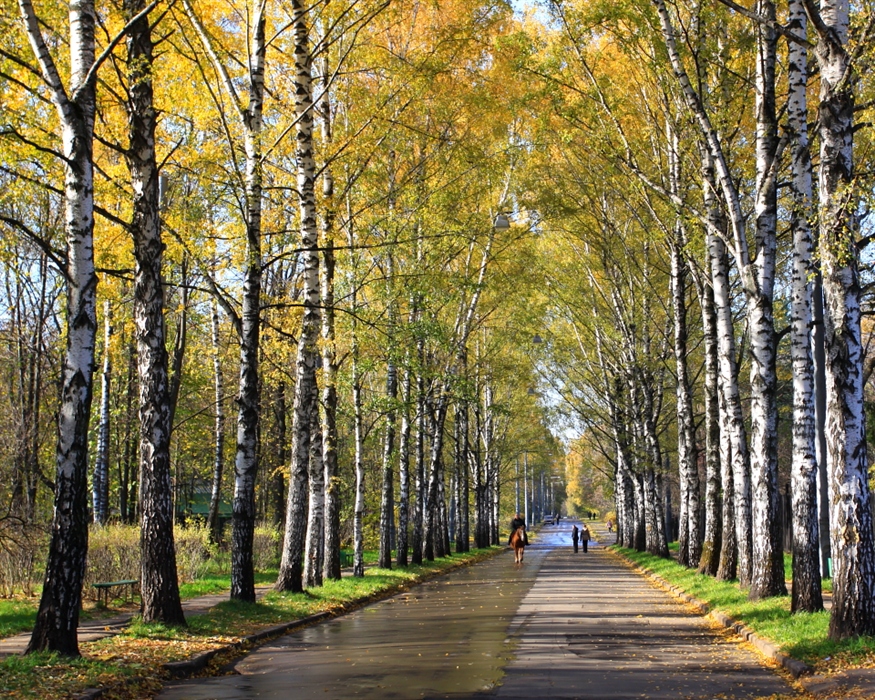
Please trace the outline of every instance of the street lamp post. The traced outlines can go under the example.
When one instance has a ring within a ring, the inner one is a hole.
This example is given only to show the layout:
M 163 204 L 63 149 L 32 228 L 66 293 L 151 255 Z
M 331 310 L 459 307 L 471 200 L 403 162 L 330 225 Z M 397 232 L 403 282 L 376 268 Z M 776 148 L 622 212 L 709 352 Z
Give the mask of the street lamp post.
M 530 514 L 529 503 L 529 493 L 528 470 L 528 453 L 524 451 L 524 518 L 527 525 L 531 525 L 529 518 Z
M 520 513 L 520 492 L 519 469 L 519 460 L 517 455 L 515 466 L 515 513 Z

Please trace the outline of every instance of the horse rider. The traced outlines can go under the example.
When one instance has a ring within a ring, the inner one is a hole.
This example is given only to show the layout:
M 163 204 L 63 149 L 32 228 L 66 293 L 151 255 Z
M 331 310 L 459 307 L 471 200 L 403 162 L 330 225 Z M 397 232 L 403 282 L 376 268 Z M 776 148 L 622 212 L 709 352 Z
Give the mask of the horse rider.
M 511 522 L 510 529 L 510 534 L 508 542 L 509 546 L 511 543 L 511 537 L 516 530 L 521 527 L 523 528 L 523 541 L 525 546 L 528 546 L 529 542 L 527 537 L 526 524 L 525 520 L 521 514 L 517 513 L 515 517 Z

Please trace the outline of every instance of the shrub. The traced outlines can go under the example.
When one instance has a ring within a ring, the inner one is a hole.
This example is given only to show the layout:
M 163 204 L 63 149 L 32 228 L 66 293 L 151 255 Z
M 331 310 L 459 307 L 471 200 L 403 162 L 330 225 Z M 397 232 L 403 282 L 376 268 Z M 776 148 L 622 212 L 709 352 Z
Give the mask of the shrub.
M 138 526 L 111 524 L 104 526 L 92 526 L 89 535 L 89 545 L 84 590 L 88 590 L 93 582 L 140 579 L 141 569 L 140 530 Z M 178 527 L 174 529 L 177 569 L 180 583 L 193 581 L 205 573 L 215 549 L 209 544 L 208 529 L 203 526 Z
M 260 524 L 255 529 L 253 543 L 253 562 L 255 571 L 266 571 L 278 568 L 280 560 L 280 550 L 282 542 L 282 531 L 269 524 Z
M 1 518 L 0 523 L 0 597 L 11 597 L 18 593 L 30 596 L 34 596 L 34 588 L 42 582 L 48 550 L 48 535 L 46 531 L 35 526 L 30 526 L 14 518 Z
M 92 525 L 89 532 L 89 543 L 85 579 L 83 587 L 83 595 L 89 595 L 91 584 L 98 582 L 135 579 L 140 580 L 140 531 L 138 526 L 118 524 L 109 524 L 104 526 Z
M 184 527 L 178 526 L 174 529 L 178 577 L 180 583 L 192 582 L 204 576 L 210 569 L 210 563 L 217 553 L 217 547 L 210 543 L 209 530 L 205 525 L 198 524 Z

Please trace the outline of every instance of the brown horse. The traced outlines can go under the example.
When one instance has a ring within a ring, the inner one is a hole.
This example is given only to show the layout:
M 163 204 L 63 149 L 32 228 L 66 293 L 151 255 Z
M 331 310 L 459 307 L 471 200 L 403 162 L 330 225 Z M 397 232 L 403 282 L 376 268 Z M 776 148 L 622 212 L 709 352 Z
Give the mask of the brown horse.
M 515 563 L 519 565 L 523 563 L 525 544 L 525 527 L 519 527 L 511 534 L 510 543 L 514 551 Z

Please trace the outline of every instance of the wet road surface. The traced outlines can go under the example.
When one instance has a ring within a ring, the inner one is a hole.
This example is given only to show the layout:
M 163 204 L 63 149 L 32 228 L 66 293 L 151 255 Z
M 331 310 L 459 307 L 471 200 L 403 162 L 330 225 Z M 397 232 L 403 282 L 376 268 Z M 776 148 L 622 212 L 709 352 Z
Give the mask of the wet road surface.
M 344 616 L 285 636 L 261 647 L 235 664 L 236 675 L 174 683 L 157 696 L 162 700 L 327 699 L 503 698 L 606 699 L 757 698 L 791 690 L 780 678 L 762 665 L 756 653 L 743 649 L 600 548 L 590 548 L 589 554 L 572 554 L 565 521 L 558 528 L 544 527 L 535 545 L 527 548 L 525 564 L 515 567 L 510 551 Z

